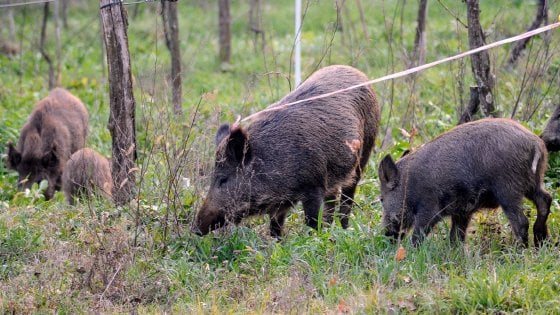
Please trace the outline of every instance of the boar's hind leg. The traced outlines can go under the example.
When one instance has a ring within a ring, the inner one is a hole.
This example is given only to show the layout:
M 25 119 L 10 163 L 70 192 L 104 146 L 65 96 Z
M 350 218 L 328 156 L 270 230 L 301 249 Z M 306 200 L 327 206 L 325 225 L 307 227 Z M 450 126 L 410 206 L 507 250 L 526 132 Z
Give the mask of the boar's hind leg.
M 534 239 L 535 246 L 540 246 L 547 237 L 547 227 L 546 223 L 548 216 L 550 212 L 550 208 L 552 199 L 551 195 L 540 187 L 533 193 L 533 195 L 529 197 L 533 202 L 537 208 L 537 218 L 535 222 L 533 227 Z
M 465 237 L 467 228 L 470 221 L 471 217 L 470 215 L 455 215 L 457 216 L 452 216 L 452 224 L 450 234 L 450 240 L 452 243 L 463 242 L 465 241 Z
M 526 248 L 528 245 L 528 232 L 529 222 L 527 217 L 523 212 L 519 198 L 513 198 L 505 202 L 499 202 L 504 212 L 510 223 L 514 233 L 518 239 Z
M 373 137 L 366 137 L 362 150 L 359 164 L 355 171 L 355 173 L 352 184 L 349 186 L 342 188 L 341 197 L 341 201 L 340 210 L 339 212 L 341 225 L 345 230 L 348 226 L 348 216 L 350 215 L 354 202 L 354 197 L 356 189 L 361 177 L 363 171 L 367 165 L 371 151 L 375 141 L 375 132 Z

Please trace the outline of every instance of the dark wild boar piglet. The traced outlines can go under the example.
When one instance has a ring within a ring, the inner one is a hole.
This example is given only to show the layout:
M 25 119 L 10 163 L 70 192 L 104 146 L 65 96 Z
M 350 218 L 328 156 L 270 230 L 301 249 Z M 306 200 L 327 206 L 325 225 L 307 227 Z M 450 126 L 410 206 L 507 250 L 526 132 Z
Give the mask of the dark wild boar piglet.
M 379 177 L 381 184 L 381 198 L 384 210 L 383 223 L 387 235 L 396 238 L 402 236 L 413 226 L 412 244 L 418 246 L 436 223 L 446 216 L 450 216 L 452 222 L 450 236 L 451 242 L 464 241 L 467 227 L 473 213 L 482 208 L 496 208 L 500 206 L 508 219 L 515 235 L 524 246 L 528 246 L 528 230 L 529 222 L 523 211 L 522 201 L 525 196 L 537 206 L 537 217 L 534 227 L 534 241 L 538 247 L 547 236 L 547 228 L 546 223 L 551 203 L 551 196 L 543 189 L 543 178 L 547 165 L 547 151 L 542 140 L 517 122 L 509 119 L 484 119 L 460 125 L 432 140 L 394 163 L 389 154 L 380 162 Z
M 313 228 L 317 228 L 320 209 L 325 202 L 325 221 L 331 222 L 337 198 L 340 193 L 340 220 L 343 227 L 347 227 L 355 190 L 375 142 L 379 121 L 379 109 L 374 92 L 368 85 L 328 97 L 288 106 L 275 111 L 265 112 L 246 127 L 222 125 L 216 135 L 216 160 L 208 194 L 193 223 L 192 232 L 203 235 L 227 222 L 239 223 L 244 217 L 267 213 L 270 217 L 270 234 L 275 237 L 281 237 L 283 224 L 288 210 L 298 202 L 302 201 L 306 224 Z M 296 89 L 271 107 L 279 106 L 366 82 L 366 75 L 351 67 L 338 65 L 320 69 Z
M 102 196 L 108 199 L 111 198 L 113 185 L 109 160 L 93 150 L 88 148 L 84 148 L 72 154 L 66 164 L 62 178 L 62 189 L 69 204 L 74 204 L 77 198 L 90 198 L 96 195 Z
M 56 88 L 45 98 L 38 103 L 22 129 L 19 140 L 15 148 L 10 142 L 8 146 L 8 153 L 7 166 L 17 171 L 19 175 L 18 188 L 23 189 L 28 188 L 34 183 L 38 183 L 44 180 L 48 180 L 48 187 L 45 196 L 46 200 L 52 198 L 55 190 L 60 190 L 62 173 L 66 162 L 72 153 L 84 147 L 88 126 L 88 112 L 80 100 L 64 89 Z

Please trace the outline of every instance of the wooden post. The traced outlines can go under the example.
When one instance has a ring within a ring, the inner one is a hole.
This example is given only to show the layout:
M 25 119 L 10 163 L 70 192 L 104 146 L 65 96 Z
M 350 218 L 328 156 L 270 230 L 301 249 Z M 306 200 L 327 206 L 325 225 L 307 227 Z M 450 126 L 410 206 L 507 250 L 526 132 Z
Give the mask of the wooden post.
M 426 28 L 427 18 L 428 4 L 427 0 L 420 0 L 419 5 L 417 19 L 417 25 L 415 37 L 413 54 L 412 59 L 411 67 L 414 67 L 423 64 L 425 60 L 426 48 Z
M 166 38 L 166 44 L 170 52 L 171 58 L 171 69 L 172 91 L 172 100 L 175 116 L 182 116 L 182 97 L 181 58 L 179 36 L 179 28 L 177 14 L 177 2 L 175 1 L 161 0 L 162 10 L 162 16 L 165 36 Z
M 110 101 L 110 114 L 108 128 L 112 137 L 112 161 L 111 170 L 114 184 L 112 192 L 115 205 L 122 205 L 128 202 L 133 196 L 135 184 L 134 162 L 136 158 L 135 113 L 135 102 L 132 89 L 132 82 L 127 33 L 127 15 L 120 1 L 110 0 L 100 0 L 100 10 L 107 57 Z
M 477 93 L 471 93 L 471 97 L 478 97 L 478 103 L 475 99 L 470 101 L 471 104 L 479 103 L 479 106 L 485 116 L 496 116 L 493 99 L 494 78 L 491 70 L 489 53 L 486 51 L 482 51 L 471 56 L 471 66 L 476 83 Z M 485 41 L 484 33 L 480 24 L 480 15 L 479 0 L 466 0 L 467 7 L 468 27 L 468 36 L 470 49 L 474 49 L 484 45 Z M 464 113 L 461 117 L 469 119 L 474 114 Z
M 54 0 L 54 10 L 55 32 L 55 44 L 56 66 L 56 73 L 54 78 L 56 86 L 61 86 L 61 39 L 60 16 L 60 0 Z
M 229 0 L 219 0 L 219 42 L 220 52 L 219 54 L 221 63 L 230 63 L 231 53 L 231 31 L 230 27 L 231 23 L 230 11 Z

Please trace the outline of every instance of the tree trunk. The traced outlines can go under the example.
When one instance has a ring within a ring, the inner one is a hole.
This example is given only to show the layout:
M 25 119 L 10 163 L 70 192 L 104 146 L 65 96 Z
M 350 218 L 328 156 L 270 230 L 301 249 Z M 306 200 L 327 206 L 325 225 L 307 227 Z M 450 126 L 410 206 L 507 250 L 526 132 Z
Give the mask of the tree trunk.
M 485 116 L 496 116 L 493 99 L 493 95 L 494 79 L 491 70 L 489 55 L 487 51 L 483 51 L 471 56 L 471 66 L 476 83 L 477 94 L 471 91 L 471 97 L 477 97 L 480 109 Z M 474 49 L 484 45 L 485 43 L 484 33 L 480 24 L 480 12 L 478 0 L 466 0 L 467 5 L 468 31 L 469 45 L 470 49 Z M 463 113 L 462 117 L 469 119 L 475 113 Z M 476 100 L 471 100 L 468 104 L 477 104 Z
M 554 112 L 548 121 L 541 135 L 542 140 L 545 142 L 548 151 L 551 152 L 556 151 L 560 151 L 560 104 Z
M 480 102 L 479 99 L 478 91 L 478 87 L 470 87 L 470 100 L 468 105 L 464 112 L 462 114 L 460 118 L 459 123 L 460 124 L 471 121 L 474 115 L 478 110 Z
M 9 41 L 16 41 L 15 34 L 16 31 L 15 26 L 14 12 L 13 8 L 7 8 L 4 14 L 5 14 L 6 18 L 8 22 L 9 37 Z
M 162 16 L 166 40 L 166 44 L 171 54 L 171 69 L 172 91 L 172 100 L 174 112 L 176 116 L 182 116 L 182 83 L 181 58 L 179 36 L 179 28 L 177 14 L 177 1 L 164 1 L 161 2 L 162 6 Z
M 261 41 L 260 48 L 264 50 L 265 36 L 264 30 L 262 24 L 262 4 L 261 0 L 251 0 L 249 14 L 249 25 L 250 31 L 254 33 L 253 40 L 253 46 L 255 54 L 258 50 L 259 46 L 259 37 Z
M 67 14 L 68 10 L 69 0 L 62 0 L 62 20 L 64 29 L 68 29 L 68 25 Z
M 335 0 L 336 14 L 336 21 L 335 23 L 336 29 L 333 30 L 333 32 L 340 32 L 340 33 L 344 32 L 343 22 L 342 19 L 342 14 L 344 9 L 345 1 L 347 0 Z
M 261 0 L 251 0 L 250 2 L 249 17 L 249 25 L 250 31 L 252 31 L 255 35 L 256 36 L 264 31 L 262 30 L 261 15 Z
M 535 20 L 533 22 L 526 31 L 531 31 L 538 28 L 542 23 L 548 19 L 548 0 L 538 0 L 538 4 L 537 9 Z M 512 50 L 510 58 L 508 60 L 508 65 L 514 65 L 519 57 L 520 57 L 521 53 L 526 47 L 529 41 L 533 37 L 529 37 L 518 41 Z
M 132 82 L 127 33 L 127 15 L 122 3 L 111 0 L 100 0 L 100 7 L 104 38 L 107 56 L 110 102 L 110 114 L 108 128 L 112 137 L 112 163 L 111 167 L 113 179 L 113 199 L 116 205 L 126 204 L 133 196 L 135 183 L 134 164 L 136 157 L 135 114 L 135 102 L 132 90 Z
M 416 30 L 412 60 L 410 67 L 414 67 L 422 64 L 425 62 L 426 46 L 426 26 L 427 18 L 428 4 L 427 0 L 420 0 L 419 5 L 417 19 L 417 26 Z
M 56 86 L 60 86 L 61 82 L 61 42 L 60 38 L 61 38 L 60 15 L 61 6 L 60 5 L 60 0 L 54 0 L 54 11 L 55 33 L 55 49 L 56 67 L 55 78 L 54 78 Z
M 231 55 L 231 32 L 230 28 L 231 20 L 230 13 L 229 0 L 219 0 L 219 55 L 221 63 L 230 63 Z
M 358 8 L 360 19 L 360 21 L 365 40 L 368 41 L 369 39 L 369 33 L 367 27 L 366 19 L 364 13 L 363 7 L 361 1 L 362 0 L 356 0 L 356 3 Z
M 40 40 L 39 49 L 42 56 L 48 64 L 48 86 L 49 90 L 53 89 L 56 85 L 56 81 L 54 72 L 54 68 L 52 58 L 48 54 L 45 49 L 46 33 L 48 19 L 49 11 L 49 2 L 45 2 L 43 8 L 43 18 L 42 22 Z

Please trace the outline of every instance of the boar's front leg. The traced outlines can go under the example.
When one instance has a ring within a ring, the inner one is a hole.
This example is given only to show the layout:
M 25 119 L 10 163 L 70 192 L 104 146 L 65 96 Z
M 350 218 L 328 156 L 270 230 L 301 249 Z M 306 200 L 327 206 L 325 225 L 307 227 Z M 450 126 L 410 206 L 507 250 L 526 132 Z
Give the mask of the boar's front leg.
M 426 212 L 426 209 L 439 209 L 436 207 L 427 207 L 418 209 L 417 213 L 415 216 L 414 228 L 411 240 L 412 246 L 416 247 L 422 243 L 426 235 L 429 234 L 433 227 L 441 218 L 438 213 L 432 210 Z
M 280 239 L 282 236 L 282 231 L 286 216 L 288 211 L 290 207 L 290 204 L 282 204 L 274 211 L 269 211 L 270 221 L 270 235 L 275 238 Z
M 471 218 L 471 215 L 453 215 L 452 218 L 452 224 L 450 234 L 450 239 L 451 243 L 464 242 L 467 228 Z

